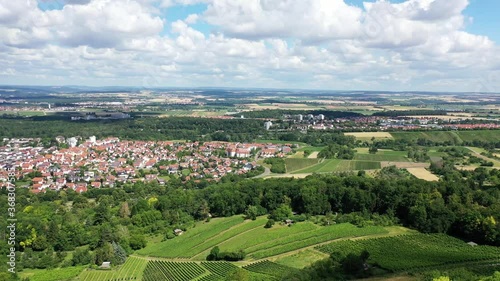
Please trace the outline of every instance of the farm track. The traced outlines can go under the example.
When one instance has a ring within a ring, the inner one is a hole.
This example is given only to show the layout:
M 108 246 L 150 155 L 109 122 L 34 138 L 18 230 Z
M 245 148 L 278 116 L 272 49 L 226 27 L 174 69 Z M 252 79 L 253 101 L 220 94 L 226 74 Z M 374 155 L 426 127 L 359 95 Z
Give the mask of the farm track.
M 500 167 L 500 161 L 499 161 L 495 159 L 490 158 L 486 156 L 482 155 L 471 147 L 466 147 L 467 149 L 471 151 L 474 155 L 475 156 L 484 160 L 493 162 L 494 163 L 494 167 Z

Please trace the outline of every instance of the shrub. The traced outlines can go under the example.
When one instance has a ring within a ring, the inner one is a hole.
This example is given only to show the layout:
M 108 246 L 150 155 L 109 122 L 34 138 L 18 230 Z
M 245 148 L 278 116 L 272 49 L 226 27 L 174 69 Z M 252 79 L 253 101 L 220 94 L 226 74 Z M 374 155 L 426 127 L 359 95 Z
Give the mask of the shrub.
M 267 228 L 271 228 L 275 223 L 276 222 L 272 219 L 269 219 L 264 227 Z

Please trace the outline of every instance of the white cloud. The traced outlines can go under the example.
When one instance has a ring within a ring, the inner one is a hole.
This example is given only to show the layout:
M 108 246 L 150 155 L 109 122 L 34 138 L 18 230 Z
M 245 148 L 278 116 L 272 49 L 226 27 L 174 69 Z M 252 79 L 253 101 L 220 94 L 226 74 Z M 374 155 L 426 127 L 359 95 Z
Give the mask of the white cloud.
M 147 87 L 162 86 L 223 86 L 355 89 L 430 90 L 474 90 L 478 87 L 500 90 L 500 79 L 490 73 L 498 73 L 500 64 L 500 48 L 487 37 L 465 32 L 465 26 L 473 21 L 463 15 L 469 1 L 463 0 L 410 0 L 396 4 L 381 0 L 366 2 L 362 8 L 347 4 L 342 0 L 144 0 L 67 0 L 62 10 L 42 11 L 38 9 L 35 0 L 17 1 L 0 0 L 0 63 L 3 67 L 0 77 L 0 83 L 135 85 Z M 164 7 L 207 3 L 207 10 L 173 22 L 162 13 Z M 206 22 L 212 24 L 209 28 L 213 33 L 203 32 L 194 28 Z M 168 35 L 162 35 L 165 26 L 170 29 Z

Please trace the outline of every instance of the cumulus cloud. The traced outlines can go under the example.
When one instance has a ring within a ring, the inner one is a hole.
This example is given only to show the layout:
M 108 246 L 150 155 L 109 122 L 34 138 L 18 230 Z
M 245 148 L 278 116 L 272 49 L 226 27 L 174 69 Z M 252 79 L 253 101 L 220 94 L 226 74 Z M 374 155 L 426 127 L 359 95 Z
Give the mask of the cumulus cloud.
M 204 19 L 211 24 L 218 26 L 225 33 L 231 36 L 256 39 L 292 37 L 314 41 L 352 37 L 360 33 L 361 9 L 348 5 L 342 0 L 313 0 L 309 1 L 293 0 L 252 0 L 244 1 L 222 0 L 213 0 L 204 14 Z

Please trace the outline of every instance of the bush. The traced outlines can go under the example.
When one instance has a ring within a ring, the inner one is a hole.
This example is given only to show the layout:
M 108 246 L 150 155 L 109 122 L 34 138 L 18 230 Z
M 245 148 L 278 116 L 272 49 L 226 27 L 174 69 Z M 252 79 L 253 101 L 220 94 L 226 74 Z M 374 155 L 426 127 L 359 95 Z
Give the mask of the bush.
M 244 251 L 241 250 L 237 252 L 221 252 L 218 246 L 215 246 L 210 252 L 206 259 L 209 261 L 222 261 L 220 260 L 229 261 L 239 261 L 244 259 L 246 255 Z
M 265 225 L 264 227 L 267 228 L 271 228 L 275 223 L 276 222 L 272 219 L 269 219 Z

